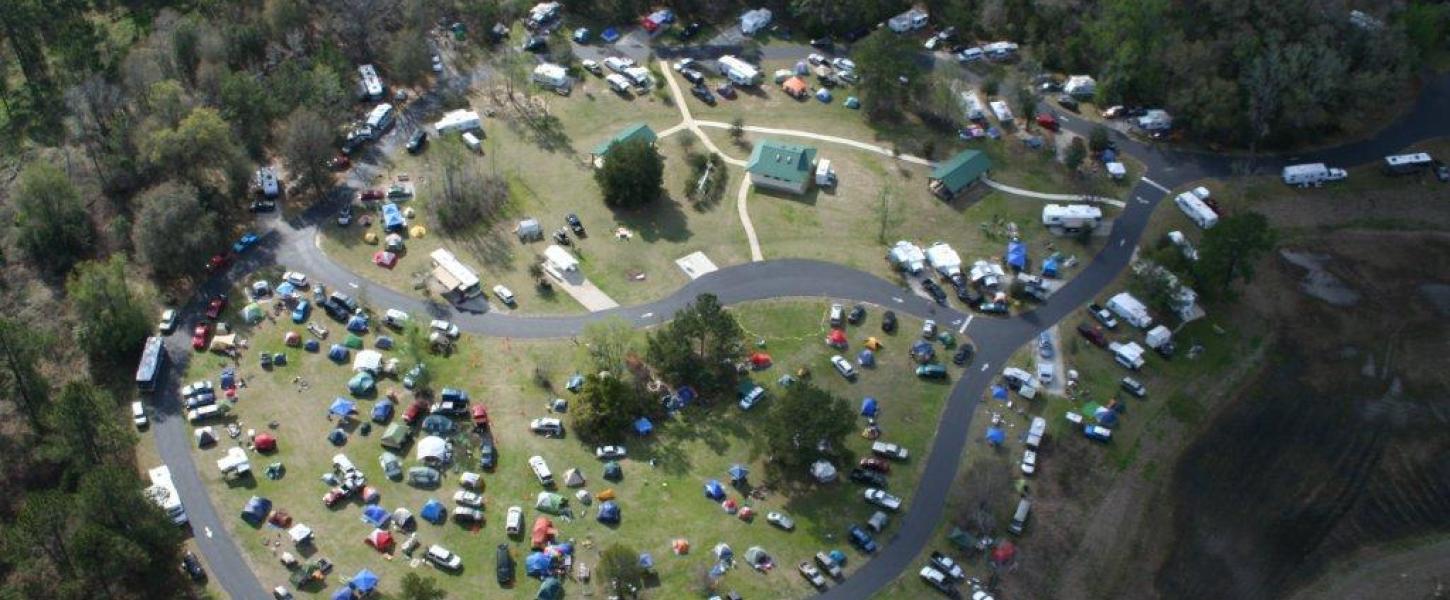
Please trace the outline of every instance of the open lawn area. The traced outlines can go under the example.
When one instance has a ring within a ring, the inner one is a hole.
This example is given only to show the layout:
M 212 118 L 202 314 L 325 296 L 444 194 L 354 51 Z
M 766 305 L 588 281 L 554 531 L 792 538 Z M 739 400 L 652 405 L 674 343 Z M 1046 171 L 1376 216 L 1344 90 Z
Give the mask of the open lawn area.
M 723 541 L 740 553 L 757 544 L 773 555 L 778 568 L 762 574 L 740 564 L 720 578 L 716 590 L 736 590 L 748 598 L 804 597 L 812 592 L 793 567 L 819 550 L 840 549 L 849 553 L 848 570 L 865 559 L 842 540 L 848 524 L 862 522 L 875 510 L 860 500 L 861 486 L 843 481 L 818 486 L 801 473 L 775 473 L 763 461 L 755 434 L 783 374 L 806 366 L 817 384 L 845 398 L 854 409 L 865 395 L 878 398 L 883 439 L 904 445 L 913 456 L 892 470 L 890 489 L 910 500 L 951 381 L 921 382 L 910 372 L 906 348 L 921 323 L 903 316 L 897 336 L 880 334 L 881 309 L 872 306 L 863 325 L 848 327 L 852 357 L 869 334 L 885 343 L 875 368 L 865 369 L 853 384 L 837 376 L 828 362 L 832 351 L 823 345 L 828 301 L 774 301 L 731 308 L 746 333 L 746 343 L 772 355 L 774 366 L 749 376 L 769 391 L 763 406 L 743 413 L 731 397 L 693 406 L 656 425 L 653 436 L 621 440 L 629 449 L 621 482 L 602 481 L 599 460 L 577 438 L 547 439 L 528 433 L 528 420 L 547 415 L 549 398 L 573 399 L 570 392 L 539 387 L 536 371 L 558 388 L 585 360 L 583 350 L 567 341 L 526 341 L 465 337 L 452 357 L 430 359 L 433 387 L 459 387 L 488 408 L 500 457 L 497 470 L 483 473 L 486 521 L 481 527 L 418 523 L 417 539 L 425 545 L 441 543 L 464 558 L 462 573 L 446 575 L 403 555 L 382 555 L 362 543 L 371 526 L 360 521 L 360 504 L 353 498 L 329 510 L 319 501 L 328 487 L 317 478 L 329 471 L 332 454 L 345 452 L 379 490 L 384 508 L 406 507 L 416 513 L 429 497 L 449 505 L 461 470 L 477 471 L 477 435 L 465 433 L 452 437 L 455 461 L 437 490 L 421 490 L 384 478 L 378 465 L 380 425 L 365 436 L 358 427 L 378 400 L 362 398 L 346 445 L 335 448 L 323 438 L 337 424 L 325 416 L 333 397 L 349 395 L 343 384 L 352 373 L 347 364 L 334 364 L 324 356 L 282 346 L 283 331 L 304 329 L 282 318 L 240 331 L 250 344 L 240 358 L 239 374 L 246 382 L 230 416 L 245 430 L 270 431 L 280 440 L 276 454 L 251 457 L 258 477 L 229 485 L 211 464 L 237 442 L 222 435 L 218 446 L 197 450 L 195 455 L 222 514 L 238 510 L 251 495 L 262 495 L 316 531 L 316 544 L 301 555 L 326 557 L 339 566 L 325 586 L 331 590 L 360 568 L 370 568 L 383 577 L 382 590 L 392 593 L 408 569 L 425 569 L 455 595 L 532 598 L 538 584 L 523 577 L 513 588 L 502 589 L 494 582 L 493 555 L 496 544 L 507 543 L 521 568 L 528 541 L 504 536 L 503 517 L 509 505 L 525 507 L 525 528 L 539 513 L 531 507 L 540 488 L 526 465 L 529 455 L 542 455 L 560 479 L 567 468 L 580 468 L 591 493 L 613 488 L 623 519 L 617 527 L 596 523 L 592 509 L 574 498 L 575 489 L 560 487 L 574 518 L 555 517 L 560 539 L 576 541 L 576 559 L 594 568 L 603 549 L 616 543 L 654 555 L 659 579 L 644 595 L 659 598 L 705 597 L 705 574 L 715 560 L 709 549 Z M 296 552 L 282 530 L 267 525 L 257 530 L 232 516 L 231 529 L 267 586 L 285 581 L 287 574 L 276 558 L 283 551 Z M 759 511 L 750 523 L 729 515 L 700 492 L 709 479 L 727 480 L 726 469 L 735 462 L 750 466 L 755 498 L 727 486 L 729 496 Z M 232 360 L 211 354 L 192 361 L 187 379 L 212 378 Z M 837 462 L 843 471 L 870 452 L 868 440 L 852 435 Z M 265 371 L 257 367 L 257 351 L 288 351 L 290 364 Z M 787 533 L 765 523 L 764 512 L 782 510 L 796 519 L 796 530 Z M 597 576 L 593 583 L 568 582 L 569 594 L 602 593 L 605 581 Z M 274 460 L 286 464 L 287 476 L 273 482 L 260 474 Z M 409 395 L 395 379 L 380 379 L 380 393 L 396 390 L 407 405 Z M 691 552 L 678 557 L 669 550 L 675 538 L 689 539 Z M 405 468 L 417 465 L 412 444 L 402 456 Z M 333 333 L 322 349 L 343 335 L 341 326 L 327 321 Z M 369 348 L 377 335 L 363 335 Z M 558 415 L 570 428 L 570 415 Z

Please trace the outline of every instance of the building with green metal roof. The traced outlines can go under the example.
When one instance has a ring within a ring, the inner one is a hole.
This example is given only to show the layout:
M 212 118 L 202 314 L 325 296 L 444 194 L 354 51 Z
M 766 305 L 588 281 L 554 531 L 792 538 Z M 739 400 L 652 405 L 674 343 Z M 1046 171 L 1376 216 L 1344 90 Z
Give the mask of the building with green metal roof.
M 760 187 L 798 194 L 804 193 L 813 178 L 813 172 L 817 149 L 804 146 L 789 144 L 774 140 L 766 139 L 756 144 L 747 163 L 747 168 L 752 184 Z
M 600 166 L 607 153 L 617 144 L 637 140 L 642 140 L 651 145 L 656 144 L 657 136 L 651 128 L 644 123 L 636 123 L 628 126 L 611 137 L 597 145 L 592 152 L 593 159 L 596 167 Z
M 991 160 L 985 153 L 975 150 L 965 150 L 945 161 L 938 163 L 929 177 L 929 189 L 942 200 L 952 200 L 991 170 Z

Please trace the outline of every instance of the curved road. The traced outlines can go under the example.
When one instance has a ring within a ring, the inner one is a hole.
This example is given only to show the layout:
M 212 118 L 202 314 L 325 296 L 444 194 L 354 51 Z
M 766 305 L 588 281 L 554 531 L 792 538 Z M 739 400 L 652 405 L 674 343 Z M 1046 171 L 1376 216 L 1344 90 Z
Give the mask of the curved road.
M 724 268 L 689 283 L 667 297 L 647 304 L 576 316 L 524 317 L 490 313 L 465 313 L 372 283 L 331 261 L 316 245 L 317 224 L 328 222 L 336 207 L 320 204 L 292 222 L 273 216 L 263 218 L 264 241 L 226 275 L 207 282 L 182 312 L 190 325 L 201 312 L 204 299 L 227 289 L 239 274 L 265 264 L 284 264 L 354 295 L 365 295 L 373 305 L 398 307 L 454 320 L 463 330 L 482 335 L 527 338 L 553 338 L 577 335 L 587 322 L 618 315 L 638 326 L 661 324 L 700 293 L 714 293 L 726 304 L 782 297 L 830 297 L 875 304 L 957 328 L 967 315 L 952 308 L 938 306 L 878 277 L 840 265 L 808 260 L 771 260 Z M 1120 135 L 1119 149 L 1143 161 L 1157 184 L 1141 181 L 1129 192 L 1127 205 L 1102 249 L 1078 275 L 1035 310 L 1013 319 L 975 319 L 969 325 L 980 352 L 952 389 L 911 505 L 876 557 L 821 597 L 833 599 L 865 599 L 906 571 L 927 544 L 941 519 L 977 403 L 993 376 L 1015 349 L 1087 302 L 1112 281 L 1127 264 L 1153 210 L 1168 190 L 1199 178 L 1231 176 L 1238 158 L 1150 145 Z M 168 380 L 156 393 L 154 429 L 161 458 L 169 466 L 192 523 L 197 544 L 218 584 L 233 598 L 263 600 L 271 595 L 248 567 L 207 494 L 190 452 L 191 436 L 178 395 L 177 369 L 167 370 Z M 1450 134 L 1450 76 L 1428 78 L 1412 111 L 1370 139 L 1295 157 L 1261 157 L 1260 166 L 1273 169 L 1290 162 L 1325 162 L 1343 167 L 1369 162 L 1421 140 Z M 184 332 L 167 340 L 174 361 L 184 364 L 192 355 Z M 1092 124 L 1071 118 L 1065 128 L 1084 135 Z

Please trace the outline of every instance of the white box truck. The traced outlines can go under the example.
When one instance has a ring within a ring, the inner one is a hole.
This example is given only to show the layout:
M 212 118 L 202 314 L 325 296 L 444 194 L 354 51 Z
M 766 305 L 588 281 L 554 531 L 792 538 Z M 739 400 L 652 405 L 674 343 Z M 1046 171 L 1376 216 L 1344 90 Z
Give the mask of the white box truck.
M 1122 292 L 1107 300 L 1106 307 L 1115 314 L 1132 325 L 1141 329 L 1147 329 L 1152 325 L 1153 321 L 1146 306 L 1134 296 L 1127 292 Z
M 1109 350 L 1113 353 L 1115 361 L 1126 368 L 1133 370 L 1139 370 L 1145 363 L 1143 357 L 1144 353 L 1144 349 L 1134 342 L 1121 343 L 1114 342 L 1109 345 Z
M 1193 222 L 1201 228 L 1207 230 L 1216 225 L 1218 221 L 1218 214 L 1203 200 L 1209 196 L 1207 190 L 1201 187 L 1191 191 L 1182 193 L 1175 197 L 1175 203 L 1182 212 Z
M 1282 171 L 1282 179 L 1286 185 L 1302 187 L 1319 186 L 1326 182 L 1339 181 L 1347 178 L 1347 172 L 1342 169 L 1328 167 L 1323 163 L 1310 163 L 1285 166 Z
M 1025 444 L 1028 448 L 1037 449 L 1045 435 L 1047 426 L 1045 418 L 1039 416 L 1032 419 L 1026 439 Z

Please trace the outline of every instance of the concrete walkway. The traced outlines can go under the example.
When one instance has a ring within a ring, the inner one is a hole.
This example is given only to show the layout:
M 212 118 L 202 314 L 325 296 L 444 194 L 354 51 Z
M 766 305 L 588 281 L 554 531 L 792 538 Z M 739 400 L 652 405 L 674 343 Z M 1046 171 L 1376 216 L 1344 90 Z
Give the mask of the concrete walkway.
M 546 268 L 546 272 L 555 280 L 556 286 L 572 297 L 588 310 L 592 312 L 597 312 L 616 308 L 620 305 L 580 273 L 561 274 L 551 269 Z
M 775 135 L 801 137 L 826 142 L 844 145 L 919 165 L 931 167 L 935 165 L 934 161 L 907 154 L 897 154 L 892 149 L 851 139 L 797 130 L 751 126 L 742 127 L 747 132 Z M 732 126 L 727 123 L 708 121 L 695 121 L 697 127 L 707 127 L 721 129 L 727 129 Z
M 1106 204 L 1120 208 L 1126 207 L 1126 203 L 1120 200 L 1103 197 L 1087 195 L 1057 194 L 1050 194 L 1021 189 L 994 181 L 984 176 L 982 180 L 987 186 L 1004 193 L 1022 197 L 1046 200 L 1097 203 Z
M 753 184 L 747 175 L 742 179 L 737 196 L 737 209 L 738 215 L 747 237 L 750 248 L 752 261 L 760 262 L 764 259 L 753 224 L 748 214 L 748 197 Z

